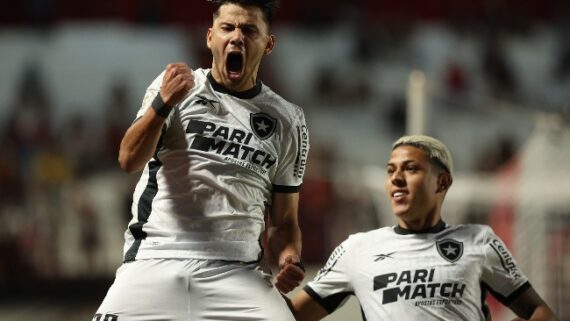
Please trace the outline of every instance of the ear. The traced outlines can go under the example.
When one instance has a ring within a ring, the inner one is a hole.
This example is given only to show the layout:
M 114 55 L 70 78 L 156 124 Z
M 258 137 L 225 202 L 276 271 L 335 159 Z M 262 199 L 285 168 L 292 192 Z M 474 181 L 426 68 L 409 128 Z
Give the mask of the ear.
M 208 48 L 211 49 L 211 44 L 212 32 L 212 28 L 208 28 L 206 38 L 206 43 Z
M 271 34 L 268 39 L 266 45 L 266 46 L 264 50 L 264 55 L 267 55 L 271 53 L 274 47 L 275 43 L 276 40 L 274 35 L 272 34 Z
M 446 172 L 444 172 L 438 175 L 437 188 L 436 192 L 445 192 L 449 189 L 452 184 L 452 178 L 450 174 Z

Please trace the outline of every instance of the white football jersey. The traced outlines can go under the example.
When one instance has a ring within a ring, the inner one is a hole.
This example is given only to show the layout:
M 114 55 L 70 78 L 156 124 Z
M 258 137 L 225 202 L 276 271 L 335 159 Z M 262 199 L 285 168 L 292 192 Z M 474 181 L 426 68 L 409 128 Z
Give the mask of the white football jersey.
M 364 317 L 368 320 L 420 320 L 424 321 L 439 320 L 490 320 L 490 315 L 484 300 L 486 293 L 490 292 L 503 303 L 508 304 L 530 286 L 526 277 L 519 271 L 513 258 L 504 244 L 493 232 L 490 227 L 482 225 L 467 225 L 449 226 L 442 222 L 428 231 L 416 233 L 397 227 L 386 227 L 364 233 L 354 234 L 337 247 L 313 281 L 307 284 L 304 290 L 330 313 L 346 301 L 349 295 L 356 295 L 360 303 Z
M 307 129 L 302 109 L 286 101 L 259 81 L 252 90 L 236 93 L 230 92 L 215 81 L 208 69 L 194 70 L 195 84 L 186 97 L 169 115 L 154 156 L 147 164 L 134 191 L 132 209 L 133 217 L 125 234 L 125 261 L 146 258 L 187 258 L 250 261 L 259 260 L 261 253 L 260 236 L 264 228 L 264 208 L 271 200 L 272 192 L 298 192 L 302 182 L 309 146 Z M 159 91 L 164 72 L 149 85 L 137 118 L 142 117 Z

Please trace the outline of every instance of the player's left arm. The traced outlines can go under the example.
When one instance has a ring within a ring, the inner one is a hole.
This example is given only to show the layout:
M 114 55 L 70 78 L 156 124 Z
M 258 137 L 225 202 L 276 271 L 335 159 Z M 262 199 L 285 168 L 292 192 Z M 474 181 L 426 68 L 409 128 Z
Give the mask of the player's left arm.
M 554 321 L 558 320 L 551 309 L 549 307 L 542 299 L 534 289 L 533 287 L 529 287 L 508 305 L 509 307 L 518 317 L 512 320 L 513 321 L 531 320 L 534 321 Z
M 518 317 L 512 320 L 515 321 L 527 320 L 542 321 L 557 320 L 553 312 L 547 305 L 530 284 L 525 276 L 518 268 L 515 260 L 507 247 L 501 239 L 495 235 L 491 228 L 487 227 L 484 229 L 485 237 L 485 262 L 481 281 L 489 286 L 494 296 L 511 309 Z M 512 291 L 514 288 L 519 290 Z
M 268 243 L 271 252 L 276 260 L 280 270 L 275 278 L 275 285 L 280 292 L 287 293 L 292 290 L 300 284 L 304 277 L 304 269 L 301 262 L 301 233 L 298 222 L 298 211 L 299 193 L 284 193 L 274 192 L 272 198 L 272 204 L 270 208 L 270 218 L 271 226 L 269 230 L 269 238 Z

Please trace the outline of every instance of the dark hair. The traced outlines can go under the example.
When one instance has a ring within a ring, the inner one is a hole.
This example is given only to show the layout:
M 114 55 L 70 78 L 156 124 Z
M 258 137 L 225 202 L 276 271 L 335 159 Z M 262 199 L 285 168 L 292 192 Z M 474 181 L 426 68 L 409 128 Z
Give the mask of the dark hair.
M 252 6 L 260 8 L 263 14 L 263 17 L 269 26 L 273 25 L 272 24 L 274 13 L 277 8 L 279 4 L 279 0 L 207 0 L 214 5 L 215 9 L 213 14 L 215 19 L 219 14 L 219 9 L 222 5 L 231 3 L 232 4 L 236 4 L 242 6 Z

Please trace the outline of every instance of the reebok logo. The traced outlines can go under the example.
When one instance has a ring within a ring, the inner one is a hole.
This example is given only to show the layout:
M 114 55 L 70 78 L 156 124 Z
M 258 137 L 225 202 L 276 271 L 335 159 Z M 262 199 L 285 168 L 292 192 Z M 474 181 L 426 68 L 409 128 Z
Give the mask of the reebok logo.
M 390 252 L 392 253 L 385 254 L 381 254 L 374 256 L 376 257 L 374 261 L 376 262 L 381 261 L 387 258 L 392 258 L 392 255 L 396 252 Z

